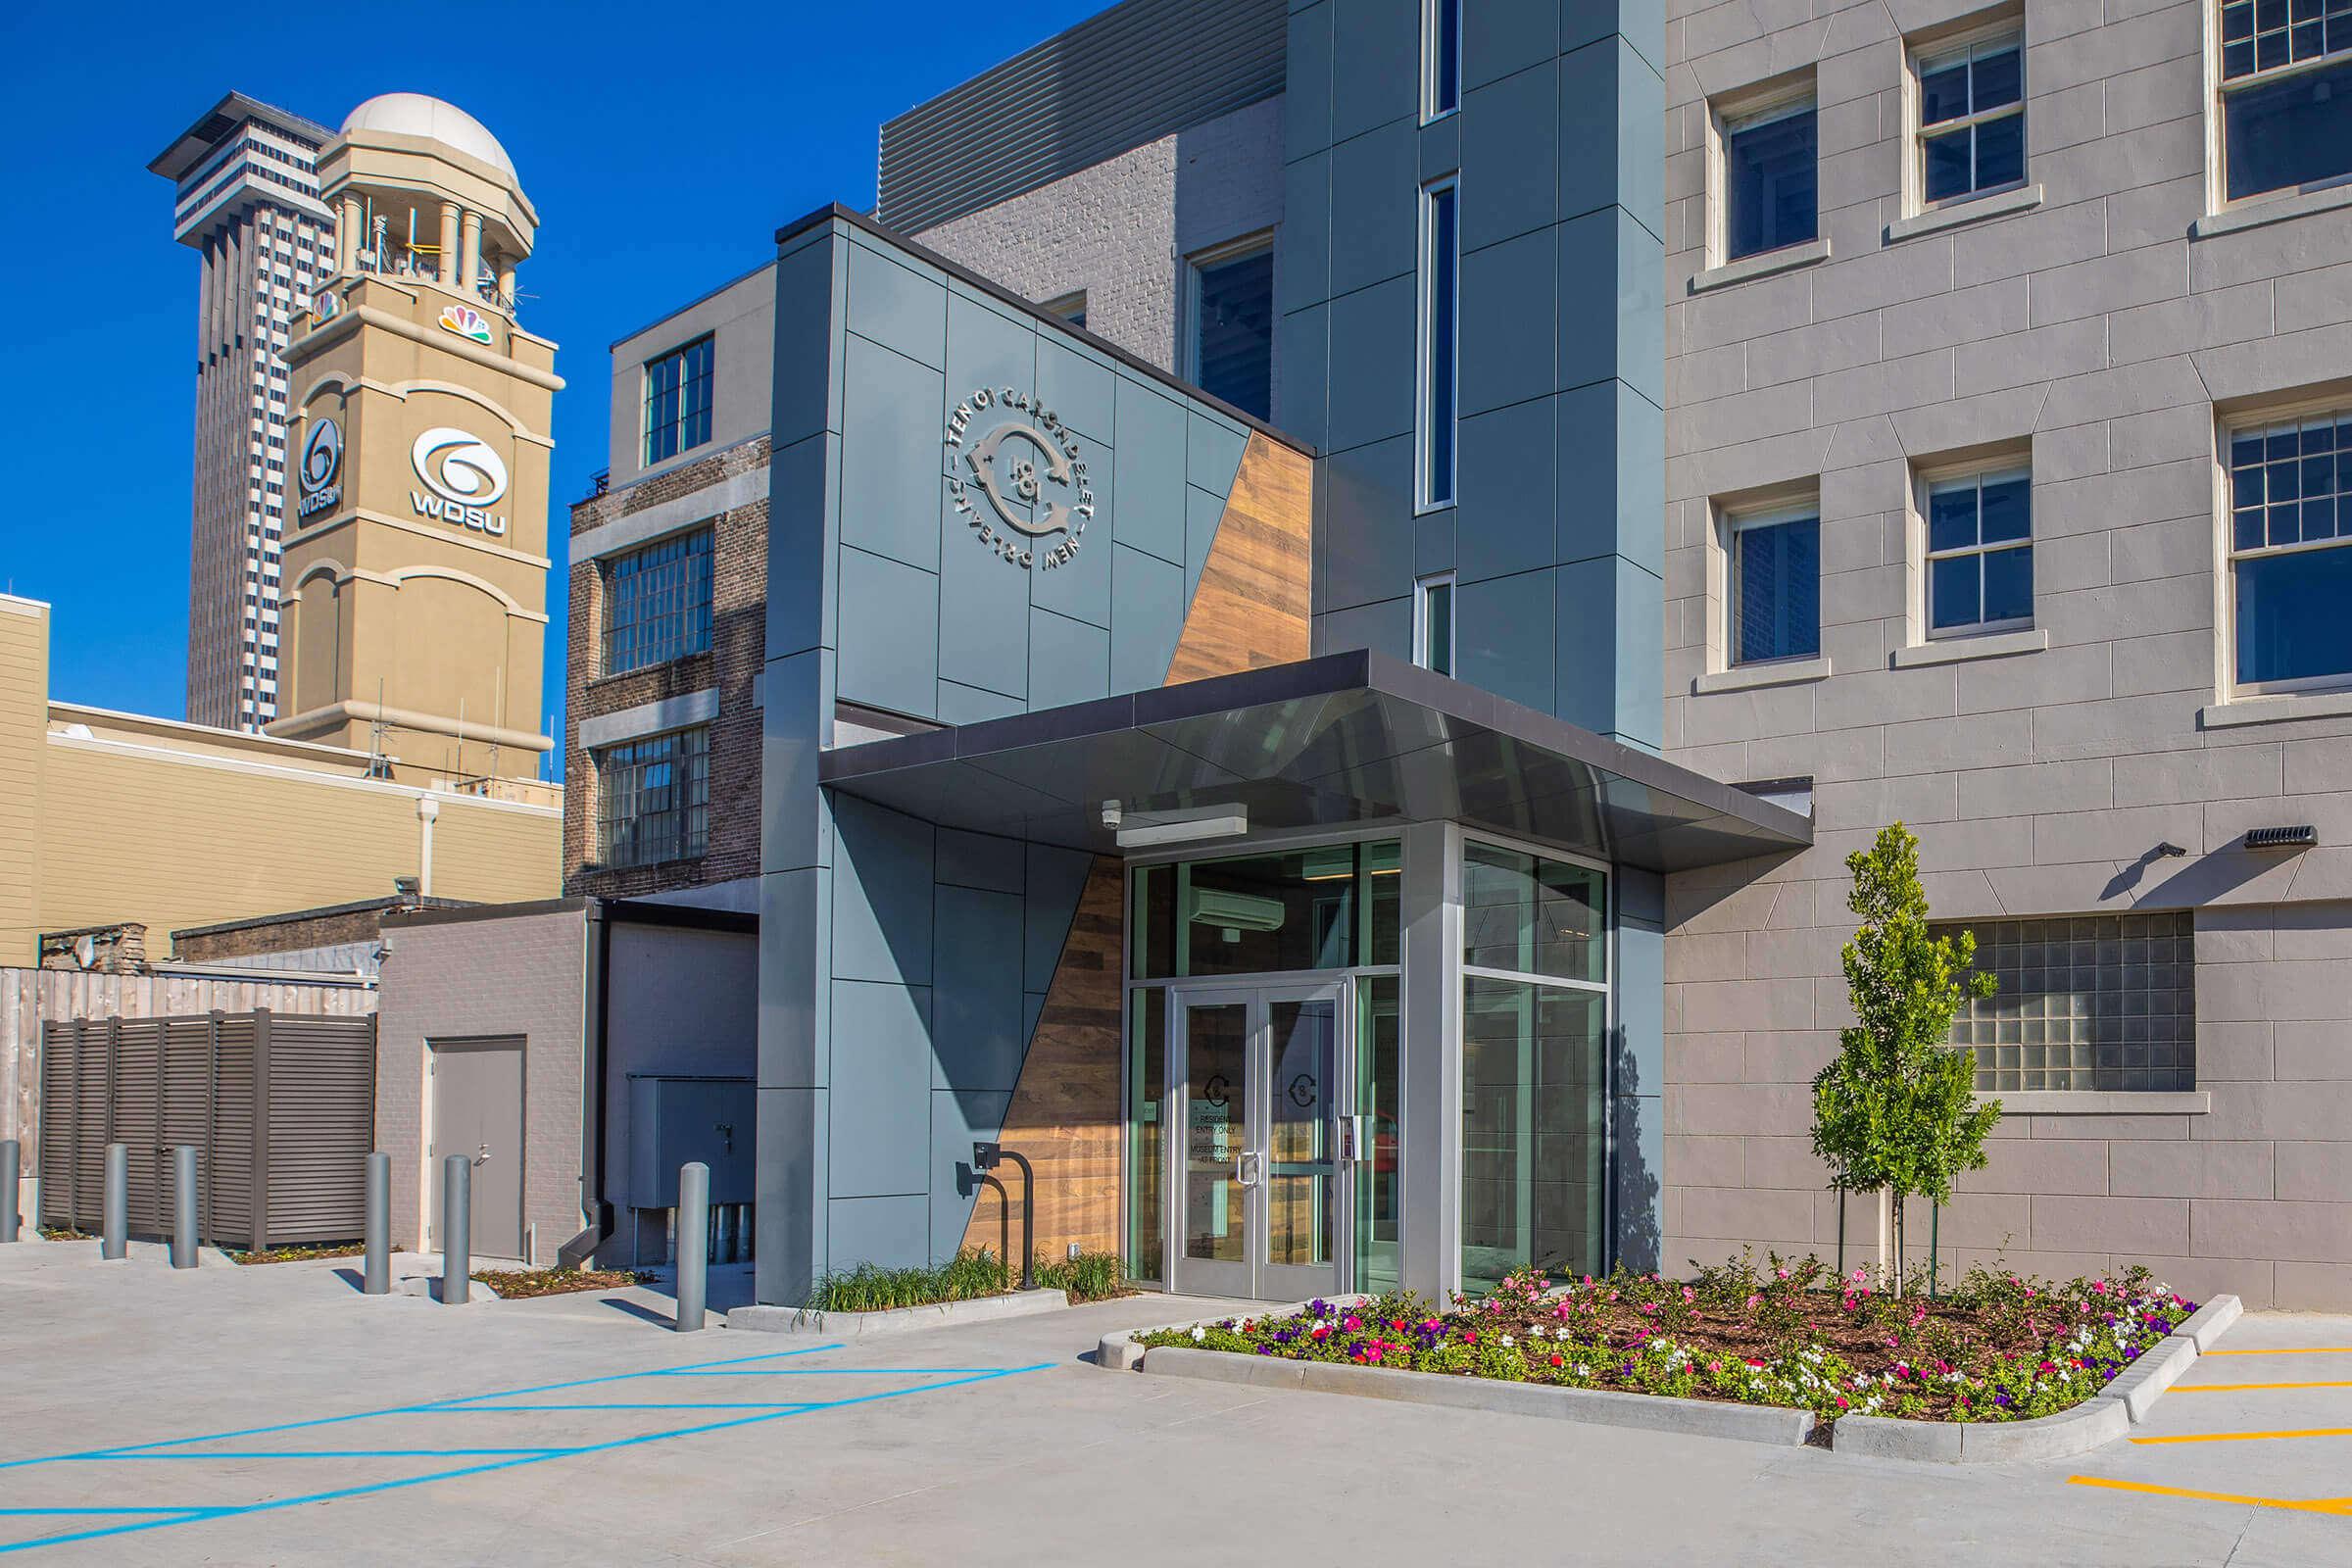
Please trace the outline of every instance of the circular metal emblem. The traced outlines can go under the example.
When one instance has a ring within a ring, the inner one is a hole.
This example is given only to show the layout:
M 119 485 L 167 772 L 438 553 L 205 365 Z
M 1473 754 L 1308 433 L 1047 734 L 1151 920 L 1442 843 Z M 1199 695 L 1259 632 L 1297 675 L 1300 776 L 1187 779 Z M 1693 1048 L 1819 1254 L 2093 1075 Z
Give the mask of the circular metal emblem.
M 300 469 L 300 484 L 305 493 L 315 494 L 328 487 L 338 474 L 343 452 L 343 439 L 338 425 L 331 417 L 321 416 L 314 419 L 304 448 Z
M 1008 387 L 977 389 L 956 407 L 947 424 L 948 483 L 953 503 L 984 546 L 1017 566 L 1054 568 L 1072 561 L 1098 506 L 1085 460 L 1075 436 L 1052 410 L 1030 394 Z M 1063 537 L 1049 547 L 1041 543 L 1054 534 Z

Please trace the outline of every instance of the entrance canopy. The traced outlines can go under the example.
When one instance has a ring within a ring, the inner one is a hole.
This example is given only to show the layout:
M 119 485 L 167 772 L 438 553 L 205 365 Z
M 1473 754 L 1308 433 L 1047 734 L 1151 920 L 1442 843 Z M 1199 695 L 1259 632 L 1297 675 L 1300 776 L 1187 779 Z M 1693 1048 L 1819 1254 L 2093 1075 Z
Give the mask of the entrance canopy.
M 1478 689 L 1374 652 L 1361 650 L 1070 706 L 835 749 L 823 755 L 819 776 L 823 786 L 939 825 L 1106 854 L 1120 853 L 1103 805 L 1116 801 L 1128 828 L 1175 817 L 1246 815 L 1250 835 L 1446 819 L 1557 844 L 1614 862 L 1661 873 L 1805 848 L 1813 841 L 1810 819 L 1753 795 Z

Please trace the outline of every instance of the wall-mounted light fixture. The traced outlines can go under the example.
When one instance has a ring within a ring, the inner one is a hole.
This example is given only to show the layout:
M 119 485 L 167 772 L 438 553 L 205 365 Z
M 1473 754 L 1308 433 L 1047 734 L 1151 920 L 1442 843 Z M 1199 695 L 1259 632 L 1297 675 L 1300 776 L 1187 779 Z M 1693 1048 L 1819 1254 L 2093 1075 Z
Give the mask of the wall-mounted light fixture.
M 1245 836 L 1249 829 L 1247 809 L 1239 807 L 1226 807 L 1190 814 L 1152 813 L 1152 819 L 1116 827 L 1116 844 L 1124 850 L 1208 839 Z
M 2251 829 L 2244 835 L 2243 847 L 2248 850 L 2303 849 L 2316 846 L 2318 842 L 2316 827 L 2312 825 L 2291 825 Z

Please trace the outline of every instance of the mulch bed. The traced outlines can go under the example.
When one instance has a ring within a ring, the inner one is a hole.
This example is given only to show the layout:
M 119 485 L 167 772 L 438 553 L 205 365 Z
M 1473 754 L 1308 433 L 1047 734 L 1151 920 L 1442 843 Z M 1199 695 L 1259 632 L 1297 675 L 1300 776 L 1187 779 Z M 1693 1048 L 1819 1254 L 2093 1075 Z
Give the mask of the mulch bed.
M 557 1295 L 616 1290 L 646 1282 L 652 1276 L 634 1269 L 590 1270 L 554 1268 L 530 1270 L 475 1270 L 471 1278 L 492 1288 L 502 1299 L 523 1299 Z
M 284 1248 L 259 1251 L 249 1250 L 229 1250 L 224 1254 L 239 1265 L 258 1265 L 355 1256 L 365 1253 L 364 1244 L 348 1243 L 323 1246 Z

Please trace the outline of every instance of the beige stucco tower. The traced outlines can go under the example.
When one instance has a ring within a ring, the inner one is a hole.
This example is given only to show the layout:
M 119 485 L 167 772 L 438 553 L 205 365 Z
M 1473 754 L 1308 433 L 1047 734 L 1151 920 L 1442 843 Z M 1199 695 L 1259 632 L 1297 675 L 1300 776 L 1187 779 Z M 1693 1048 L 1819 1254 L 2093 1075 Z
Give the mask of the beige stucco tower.
M 288 461 L 295 502 L 284 538 L 281 696 L 271 734 L 377 751 L 463 776 L 533 777 L 551 745 L 541 731 L 547 533 L 555 345 L 515 323 L 516 266 L 530 254 L 538 219 L 503 147 L 468 114 L 433 98 L 398 92 L 368 100 L 352 113 L 319 160 L 321 198 L 337 215 L 335 264 L 286 348 L 295 416 Z

